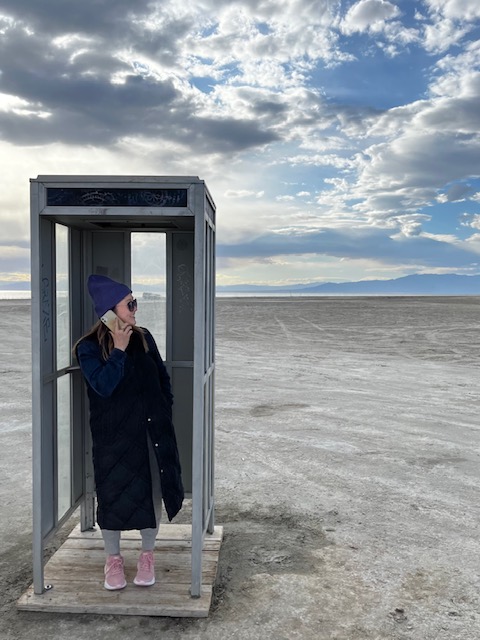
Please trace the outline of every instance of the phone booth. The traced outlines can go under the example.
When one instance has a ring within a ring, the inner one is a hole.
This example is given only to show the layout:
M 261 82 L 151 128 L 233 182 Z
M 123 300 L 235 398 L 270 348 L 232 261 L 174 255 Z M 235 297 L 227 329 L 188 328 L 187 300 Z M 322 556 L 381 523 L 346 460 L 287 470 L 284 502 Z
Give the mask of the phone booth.
M 87 397 L 82 375 L 72 355 L 72 346 L 97 320 L 85 285 L 88 275 L 96 272 L 132 286 L 132 246 L 146 236 L 154 244 L 148 255 L 163 254 L 165 289 L 164 294 L 132 292 L 138 297 L 139 312 L 163 304 L 159 329 L 137 316 L 138 324 L 146 326 L 154 335 L 171 378 L 174 401 L 173 419 L 179 448 L 186 496 L 191 498 L 191 523 L 179 532 L 179 525 L 161 524 L 159 535 L 168 535 L 176 525 L 174 538 L 165 545 L 176 549 L 182 540 L 190 558 L 189 583 L 184 587 L 190 601 L 212 591 L 214 575 L 210 566 L 211 583 L 205 585 L 204 556 L 216 548 L 216 562 L 221 542 L 222 528 L 214 526 L 214 384 L 215 206 L 205 183 L 197 177 L 83 176 L 40 176 L 31 180 L 32 396 L 33 482 L 33 585 L 19 602 L 19 608 L 43 610 L 50 601 L 54 610 L 111 612 L 156 615 L 208 615 L 199 607 L 199 613 L 185 613 L 190 606 L 156 606 L 154 588 L 136 590 L 136 598 L 153 599 L 148 606 L 130 602 L 128 588 L 105 601 L 101 576 L 95 599 L 104 602 L 103 610 L 84 603 L 80 608 L 61 608 L 60 585 L 46 584 L 44 558 L 47 542 L 79 507 L 80 511 L 79 539 L 90 540 L 95 534 L 95 500 Z M 147 251 L 137 251 L 137 263 L 148 260 Z M 148 273 L 155 282 L 155 259 Z M 116 602 L 119 610 L 110 609 Z

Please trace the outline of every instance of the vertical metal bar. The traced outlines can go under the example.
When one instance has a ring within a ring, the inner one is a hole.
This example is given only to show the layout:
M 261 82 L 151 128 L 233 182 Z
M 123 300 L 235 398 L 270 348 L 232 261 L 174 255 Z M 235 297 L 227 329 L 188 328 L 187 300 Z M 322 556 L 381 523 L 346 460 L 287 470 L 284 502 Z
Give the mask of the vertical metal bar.
M 83 447 L 84 482 L 84 495 L 81 504 L 81 511 L 80 518 L 82 531 L 88 530 L 93 528 L 95 523 L 95 491 L 93 467 L 92 440 L 89 425 L 89 413 L 88 398 L 82 382 L 82 403 L 81 407 L 82 415 Z M 93 234 L 89 231 L 82 231 L 81 236 L 82 246 L 81 251 L 82 261 L 79 286 L 81 292 L 82 326 L 79 334 L 83 334 L 87 328 L 93 324 L 94 315 L 92 306 L 86 303 L 86 284 L 87 276 L 92 272 L 93 254 Z
M 81 409 L 82 389 L 80 376 L 72 373 L 71 388 L 71 401 L 70 405 L 72 432 L 72 504 L 76 502 L 84 493 L 83 437 L 83 413 Z M 69 343 L 73 344 L 81 335 L 81 311 L 83 298 L 80 291 L 81 275 L 80 231 L 69 228 L 69 313 L 71 334 Z M 71 355 L 70 365 L 73 364 Z
M 35 594 L 41 594 L 44 588 L 43 542 L 42 521 L 42 443 L 41 420 L 42 411 L 41 400 L 41 344 L 40 340 L 41 314 L 41 263 L 42 259 L 40 242 L 39 205 L 39 184 L 31 181 L 31 319 L 32 363 L 32 443 L 33 525 L 33 576 L 34 590 Z
M 208 411 L 209 409 L 208 394 L 209 383 L 208 376 L 204 376 L 203 399 L 203 476 L 202 480 L 203 488 L 203 496 L 202 500 L 203 504 L 202 519 L 202 529 L 205 530 L 205 524 L 209 507 L 209 485 L 208 481 L 209 469 L 209 432 Z
M 211 487 L 210 483 L 212 455 L 211 454 L 211 399 L 210 390 L 212 369 L 211 368 L 211 316 L 212 312 L 211 305 L 211 299 L 212 281 L 210 265 L 211 247 L 211 230 L 208 216 L 206 210 L 205 215 L 205 254 L 204 258 L 206 287 L 205 288 L 205 306 L 206 310 L 205 319 L 205 334 L 206 338 L 205 351 L 206 370 L 204 398 L 205 406 L 204 445 L 204 530 L 211 504 Z
M 204 216 L 204 185 L 195 185 L 194 208 L 195 232 L 194 243 L 195 251 L 194 262 L 195 266 L 194 299 L 194 337 L 193 434 L 192 469 L 192 558 L 191 593 L 192 597 L 200 597 L 202 585 L 202 573 L 203 523 L 203 433 L 204 413 L 203 409 L 204 393 L 204 288 L 205 284 L 204 263 L 205 231 Z
M 209 266 L 211 281 L 211 287 L 209 304 L 211 305 L 210 328 L 209 326 L 211 345 L 211 362 L 210 395 L 209 399 L 210 407 L 210 499 L 211 503 L 210 516 L 207 525 L 207 531 L 213 534 L 215 523 L 215 516 L 214 509 L 215 505 L 214 494 L 214 489 L 215 451 L 214 445 L 215 441 L 215 297 L 216 293 L 215 252 L 215 228 L 212 221 L 212 225 L 209 230 L 211 237 L 210 247 Z
M 53 373 L 55 360 L 53 335 L 55 322 L 53 297 L 55 289 L 52 285 L 54 265 L 54 239 L 53 223 L 41 217 L 44 192 L 43 185 L 32 183 L 32 209 L 31 214 L 32 248 L 31 282 L 32 292 L 32 470 L 33 492 L 33 540 L 34 592 L 40 594 L 44 589 L 44 573 L 43 562 L 44 540 L 55 528 L 57 522 L 56 499 L 55 413 L 55 393 L 56 379 L 44 384 L 45 375 Z
M 52 385 L 50 402 L 46 402 L 48 397 L 44 390 L 42 401 L 43 406 L 42 429 L 45 438 L 47 434 L 47 425 L 50 420 L 53 429 L 53 457 L 52 464 L 50 465 L 53 476 L 53 501 L 54 527 L 57 528 L 59 516 L 58 458 L 58 376 L 56 375 Z M 57 234 L 56 223 L 51 222 L 50 227 L 50 232 L 51 244 L 49 254 L 48 266 L 50 282 L 51 314 L 52 331 L 51 352 L 52 363 L 51 364 L 51 372 L 57 372 L 57 257 L 56 234 Z M 47 457 L 43 456 L 42 464 L 44 468 L 44 473 L 48 472 Z M 47 262 L 46 255 L 43 256 L 43 268 L 45 268 Z M 45 244 L 45 238 L 42 236 L 42 244 Z
M 166 345 L 165 343 L 166 350 L 165 357 L 167 361 L 171 362 L 173 358 L 173 337 L 172 333 L 173 323 L 173 271 L 172 267 L 173 261 L 172 252 L 173 234 L 167 231 L 166 236 L 166 262 L 167 266 L 166 273 Z M 172 376 L 172 372 L 170 368 L 170 376 Z

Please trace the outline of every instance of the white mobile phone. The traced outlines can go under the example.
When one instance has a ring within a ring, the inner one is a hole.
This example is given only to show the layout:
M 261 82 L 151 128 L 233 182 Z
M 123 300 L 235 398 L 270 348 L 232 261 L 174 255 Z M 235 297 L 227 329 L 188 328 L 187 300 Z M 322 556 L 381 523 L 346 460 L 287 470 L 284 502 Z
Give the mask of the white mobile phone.
M 108 310 L 100 319 L 109 329 L 110 331 L 114 331 L 115 327 L 115 321 L 118 320 L 120 328 L 123 328 L 125 325 L 112 310 Z

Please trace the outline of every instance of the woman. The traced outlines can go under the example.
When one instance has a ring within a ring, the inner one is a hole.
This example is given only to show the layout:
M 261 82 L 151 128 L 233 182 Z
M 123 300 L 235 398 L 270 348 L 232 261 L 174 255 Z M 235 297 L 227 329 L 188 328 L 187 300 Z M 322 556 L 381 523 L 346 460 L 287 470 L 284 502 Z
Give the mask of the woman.
M 109 310 L 113 310 L 117 317 L 112 331 L 100 320 L 75 345 L 74 350 L 87 385 L 90 408 L 90 422 L 93 444 L 93 460 L 97 500 L 97 521 L 101 529 L 106 551 L 105 577 L 104 586 L 108 591 L 125 588 L 124 562 L 120 552 L 120 538 L 122 530 L 139 529 L 142 537 L 142 551 L 139 558 L 134 583 L 140 586 L 151 586 L 155 581 L 153 552 L 160 522 L 162 497 L 169 520 L 173 519 L 181 508 L 184 496 L 177 445 L 172 420 L 172 397 L 170 380 L 152 335 L 146 329 L 135 327 L 137 303 L 129 287 L 104 276 L 90 275 L 87 285 L 99 319 Z

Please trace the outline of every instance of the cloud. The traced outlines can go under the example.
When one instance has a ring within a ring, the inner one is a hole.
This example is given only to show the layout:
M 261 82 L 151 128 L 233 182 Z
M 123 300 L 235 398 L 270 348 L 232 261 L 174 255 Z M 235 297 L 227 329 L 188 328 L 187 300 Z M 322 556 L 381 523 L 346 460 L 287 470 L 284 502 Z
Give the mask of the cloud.
M 342 29 L 346 34 L 371 30 L 372 31 L 381 31 L 385 26 L 387 21 L 399 16 L 400 12 L 397 6 L 386 0 L 362 0 L 352 5 L 348 11 L 342 23 Z
M 89 1 L 81 3 L 66 3 L 62 0 L 42 0 L 41 4 L 33 0 L 2 0 L 2 11 L 6 16 L 11 16 L 35 32 L 56 33 L 69 33 L 73 32 L 86 34 L 97 33 L 114 35 L 119 32 L 124 33 L 133 16 L 143 15 L 149 11 L 150 0 L 136 0 L 133 11 L 131 2 L 127 0 L 102 0 L 101 4 Z
M 480 112 L 477 107 L 480 101 L 480 46 L 473 42 L 457 57 L 449 55 L 438 61 L 437 66 L 443 73 L 432 78 L 429 98 L 379 113 L 358 113 L 355 119 L 344 118 L 344 113 L 339 109 L 340 130 L 349 138 L 352 154 L 310 154 L 301 160 L 305 164 L 310 160 L 318 166 L 327 164 L 344 170 L 345 178 L 324 181 L 332 188 L 323 190 L 318 194 L 318 204 L 342 211 L 349 207 L 379 224 L 386 224 L 389 218 L 395 224 L 400 214 L 407 212 L 415 213 L 437 201 L 451 202 L 474 195 L 475 188 L 469 181 L 480 177 Z M 360 145 L 361 151 L 356 151 L 355 142 Z M 417 220 L 414 227 L 419 232 Z
M 227 190 L 225 193 L 225 197 L 230 198 L 238 199 L 243 198 L 248 198 L 252 197 L 257 198 L 261 198 L 265 193 L 262 191 L 257 192 L 249 190 Z
M 11 245 L 1 243 L 0 246 L 0 280 L 10 280 L 25 279 L 25 274 L 29 274 L 30 270 L 30 251 L 29 246 Z M 8 277 L 8 273 L 12 273 L 12 277 Z
M 442 52 L 459 43 L 471 30 L 475 28 L 474 22 L 480 15 L 480 7 L 476 0 L 426 0 L 425 4 L 429 13 L 430 23 L 425 24 L 424 33 L 424 40 L 426 49 L 431 52 Z
M 114 31 L 102 33 L 102 19 L 92 26 L 93 33 L 89 38 L 73 37 L 50 41 L 42 32 L 29 32 L 23 23 L 12 23 L 0 42 L 0 55 L 3 61 L 0 88 L 10 102 L 0 115 L 0 129 L 3 138 L 21 144 L 41 144 L 58 141 L 74 144 L 111 144 L 127 136 L 151 136 L 172 141 L 205 152 L 212 146 L 223 153 L 240 151 L 252 146 L 261 146 L 279 138 L 275 132 L 264 130 L 254 118 L 244 119 L 223 114 L 197 116 L 201 94 L 185 80 L 164 69 L 135 68 L 133 55 L 128 59 L 120 56 Z M 62 14 L 48 26 L 48 30 L 60 28 L 67 16 Z M 32 18 L 34 26 L 43 22 L 30 8 L 24 19 Z M 106 22 L 112 7 L 107 3 L 104 17 Z M 81 31 L 83 23 L 81 19 L 76 26 Z M 137 45 L 142 49 L 142 41 L 137 37 Z M 31 59 L 36 59 L 36 65 L 31 65 Z M 99 40 L 100 33 L 106 40 Z M 133 28 L 129 24 L 130 36 Z
M 415 234 L 394 239 L 388 231 L 370 228 L 356 229 L 328 229 L 306 233 L 304 229 L 296 230 L 291 228 L 279 233 L 262 235 L 248 242 L 231 245 L 220 244 L 217 249 L 218 257 L 246 258 L 260 260 L 270 256 L 290 256 L 298 254 L 333 256 L 338 258 L 359 259 L 373 258 L 387 263 L 394 263 L 400 259 L 403 264 L 421 264 L 431 266 L 465 267 L 478 260 L 479 252 L 465 243 L 457 245 L 423 235 Z
M 472 21 L 480 17 L 480 4 L 475 0 L 426 0 L 425 3 L 432 14 L 436 14 L 452 20 L 463 21 Z
M 445 195 L 445 200 L 448 202 L 456 202 L 465 200 L 466 197 L 472 194 L 473 190 L 470 185 L 461 183 L 457 183 L 448 188 Z
M 480 230 L 480 214 L 472 214 L 464 213 L 459 216 L 459 221 L 462 226 Z

